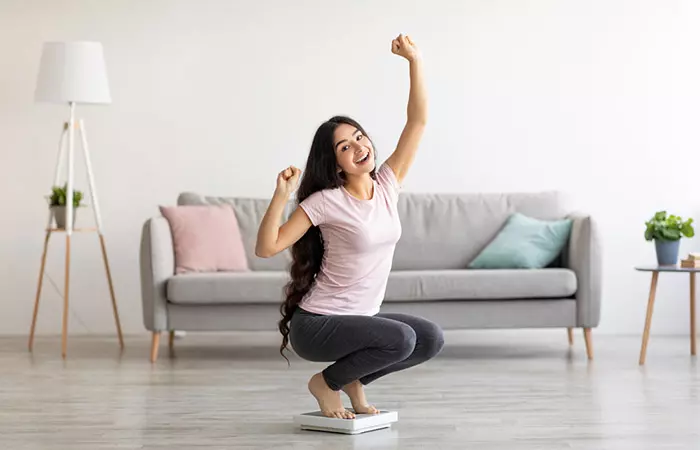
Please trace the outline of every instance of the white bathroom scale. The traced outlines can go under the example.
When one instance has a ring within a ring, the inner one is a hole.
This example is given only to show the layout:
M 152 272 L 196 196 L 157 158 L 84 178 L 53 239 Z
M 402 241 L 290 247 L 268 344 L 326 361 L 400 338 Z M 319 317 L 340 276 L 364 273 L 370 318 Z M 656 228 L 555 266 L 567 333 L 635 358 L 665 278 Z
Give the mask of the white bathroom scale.
M 311 412 L 300 414 L 294 417 L 294 423 L 304 430 L 321 431 L 348 434 L 358 434 L 392 427 L 391 424 L 398 421 L 398 413 L 395 411 L 382 411 L 378 414 L 356 414 L 355 419 L 342 419 L 325 417 L 320 411 Z

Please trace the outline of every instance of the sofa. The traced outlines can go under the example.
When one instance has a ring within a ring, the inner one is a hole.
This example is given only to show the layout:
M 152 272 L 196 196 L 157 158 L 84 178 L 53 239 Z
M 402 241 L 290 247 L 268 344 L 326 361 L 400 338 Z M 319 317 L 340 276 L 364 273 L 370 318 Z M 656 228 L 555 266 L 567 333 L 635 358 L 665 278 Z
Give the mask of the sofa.
M 601 251 L 595 224 L 590 216 L 568 210 L 559 191 L 528 193 L 401 193 L 398 206 L 402 225 L 402 234 L 396 248 L 381 312 L 402 312 L 419 315 L 434 321 L 445 329 L 567 328 L 571 345 L 573 328 L 583 328 L 588 358 L 593 358 L 591 330 L 599 324 L 601 304 Z M 184 191 L 177 198 L 177 205 L 229 205 L 234 209 L 250 271 L 176 274 L 173 240 L 168 220 L 162 216 L 149 217 L 143 225 L 140 249 L 140 269 L 144 327 L 152 333 L 151 362 L 157 359 L 161 332 L 170 332 L 170 346 L 174 330 L 199 331 L 277 330 L 284 285 L 288 279 L 287 270 L 291 260 L 289 249 L 269 258 L 258 258 L 254 252 L 258 228 L 270 199 L 208 196 Z M 572 218 L 572 225 L 568 240 L 560 254 L 553 263 L 542 269 L 471 269 L 467 266 L 499 232 L 513 212 L 544 220 Z M 291 214 L 295 205 L 291 199 L 284 212 L 284 220 Z

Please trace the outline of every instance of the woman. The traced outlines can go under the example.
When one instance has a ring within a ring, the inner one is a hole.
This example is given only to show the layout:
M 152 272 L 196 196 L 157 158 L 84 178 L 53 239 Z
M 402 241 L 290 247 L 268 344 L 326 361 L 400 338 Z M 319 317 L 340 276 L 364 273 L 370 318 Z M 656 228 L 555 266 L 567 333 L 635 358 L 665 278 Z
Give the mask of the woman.
M 357 414 L 378 414 L 378 410 L 367 403 L 363 386 L 385 375 L 420 364 L 435 356 L 443 347 L 443 335 L 439 327 L 428 320 L 403 314 L 380 313 L 395 247 L 401 233 L 397 204 L 402 182 L 414 159 L 427 119 L 427 105 L 421 55 L 410 37 L 399 35 L 392 43 L 392 52 L 409 61 L 410 87 L 406 124 L 393 154 L 377 169 L 374 148 L 364 129 L 351 118 L 336 116 L 323 123 L 316 132 L 297 194 L 298 206 L 287 222 L 280 226 L 282 212 L 301 175 L 299 168 L 290 166 L 278 175 L 276 190 L 258 232 L 256 255 L 269 258 L 292 246 L 291 280 L 286 287 L 286 300 L 280 307 L 283 318 L 278 324 L 283 337 L 280 354 L 290 342 L 296 353 L 305 360 L 335 362 L 309 380 L 308 387 L 326 417 L 353 419 Z M 341 388 L 350 398 L 354 412 L 344 409 L 339 392 Z

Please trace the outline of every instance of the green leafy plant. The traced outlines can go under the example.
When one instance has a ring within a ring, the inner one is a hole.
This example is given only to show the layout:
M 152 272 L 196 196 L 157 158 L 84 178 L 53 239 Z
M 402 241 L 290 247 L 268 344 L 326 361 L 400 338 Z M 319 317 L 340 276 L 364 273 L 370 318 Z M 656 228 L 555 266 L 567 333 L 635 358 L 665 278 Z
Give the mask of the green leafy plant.
M 646 228 L 644 236 L 647 241 L 656 240 L 660 240 L 673 241 L 681 239 L 682 236 L 689 237 L 694 237 L 693 220 L 694 219 L 690 218 L 684 221 L 681 217 L 674 215 L 667 215 L 667 211 L 658 211 L 650 220 L 645 222 Z
M 52 192 L 50 196 L 50 206 L 66 206 L 67 190 L 67 185 L 64 185 L 63 187 L 57 186 L 52 187 Z M 83 193 L 78 190 L 73 190 L 73 207 L 79 207 L 83 198 Z

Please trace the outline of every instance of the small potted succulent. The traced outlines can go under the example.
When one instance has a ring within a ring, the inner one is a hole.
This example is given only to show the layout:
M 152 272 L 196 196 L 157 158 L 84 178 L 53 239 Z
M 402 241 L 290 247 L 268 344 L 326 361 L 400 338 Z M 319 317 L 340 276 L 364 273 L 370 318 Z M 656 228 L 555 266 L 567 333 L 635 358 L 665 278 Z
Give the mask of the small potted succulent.
M 685 221 L 680 217 L 676 215 L 667 215 L 667 211 L 658 211 L 650 220 L 645 222 L 646 227 L 644 236 L 647 241 L 655 240 L 655 246 L 658 265 L 673 265 L 677 264 L 678 260 L 680 240 L 683 236 L 689 238 L 694 236 L 693 219 L 689 218 Z
M 57 227 L 60 229 L 66 229 L 66 209 L 67 185 L 63 186 L 53 186 L 49 200 L 49 204 L 52 215 Z M 83 193 L 78 190 L 73 190 L 73 227 L 75 224 L 77 209 L 81 206 L 81 202 L 83 198 Z

